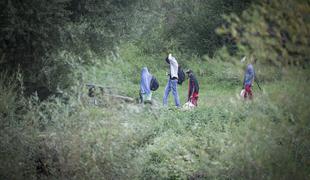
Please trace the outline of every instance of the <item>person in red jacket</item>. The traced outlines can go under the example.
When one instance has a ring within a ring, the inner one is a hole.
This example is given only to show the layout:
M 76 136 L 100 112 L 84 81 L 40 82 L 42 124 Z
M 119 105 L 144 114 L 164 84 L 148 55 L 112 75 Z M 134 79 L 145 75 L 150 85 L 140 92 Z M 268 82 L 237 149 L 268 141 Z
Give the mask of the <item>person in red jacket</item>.
M 187 70 L 186 73 L 187 74 L 189 79 L 188 92 L 188 101 L 192 103 L 193 105 L 197 106 L 198 104 L 197 105 L 199 93 L 199 85 L 197 80 L 192 70 Z

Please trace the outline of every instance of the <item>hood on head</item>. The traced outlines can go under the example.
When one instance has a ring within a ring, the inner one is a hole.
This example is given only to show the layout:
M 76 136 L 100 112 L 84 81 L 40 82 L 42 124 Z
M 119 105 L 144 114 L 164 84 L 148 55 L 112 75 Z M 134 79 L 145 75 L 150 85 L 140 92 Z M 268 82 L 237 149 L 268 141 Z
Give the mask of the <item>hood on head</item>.
M 148 68 L 147 67 L 143 67 L 141 72 L 143 73 L 144 72 L 148 72 Z

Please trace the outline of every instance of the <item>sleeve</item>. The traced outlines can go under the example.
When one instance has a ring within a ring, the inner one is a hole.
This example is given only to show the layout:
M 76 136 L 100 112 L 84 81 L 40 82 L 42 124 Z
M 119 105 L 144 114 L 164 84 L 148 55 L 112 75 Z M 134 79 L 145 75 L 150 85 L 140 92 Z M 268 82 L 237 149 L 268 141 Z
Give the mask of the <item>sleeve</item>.
M 195 83 L 193 79 L 191 77 L 190 82 L 190 92 L 189 96 L 192 96 L 194 92 L 195 88 Z
M 166 57 L 165 61 L 169 64 L 170 64 L 170 62 L 169 57 Z

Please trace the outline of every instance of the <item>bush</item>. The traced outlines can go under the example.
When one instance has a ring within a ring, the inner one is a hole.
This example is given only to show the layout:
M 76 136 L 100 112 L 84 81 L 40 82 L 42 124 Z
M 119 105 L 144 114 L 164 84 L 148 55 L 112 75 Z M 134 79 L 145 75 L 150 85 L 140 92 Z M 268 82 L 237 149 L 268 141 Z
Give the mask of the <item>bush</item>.
M 254 54 L 258 60 L 265 64 L 272 64 L 276 66 L 289 65 L 298 65 L 306 67 L 309 62 L 308 59 L 309 53 L 308 49 L 309 41 L 306 40 L 309 35 L 309 22 L 307 13 L 309 9 L 309 4 L 305 1 L 300 1 L 286 0 L 285 2 L 271 1 L 261 1 L 263 2 L 253 4 L 250 8 L 244 11 L 241 16 L 237 16 L 235 13 L 225 17 L 227 23 L 222 25 L 222 27 L 217 29 L 218 34 L 225 34 L 236 43 L 239 50 Z

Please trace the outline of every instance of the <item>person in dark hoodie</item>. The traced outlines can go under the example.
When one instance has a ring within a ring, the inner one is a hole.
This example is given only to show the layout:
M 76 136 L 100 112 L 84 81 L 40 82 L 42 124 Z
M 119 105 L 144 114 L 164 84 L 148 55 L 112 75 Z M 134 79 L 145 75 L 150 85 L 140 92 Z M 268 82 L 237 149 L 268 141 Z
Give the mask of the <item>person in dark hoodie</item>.
M 187 74 L 189 79 L 188 92 L 188 102 L 190 102 L 194 105 L 197 106 L 198 104 L 197 105 L 199 93 L 199 84 L 192 70 L 187 70 L 186 73 Z

